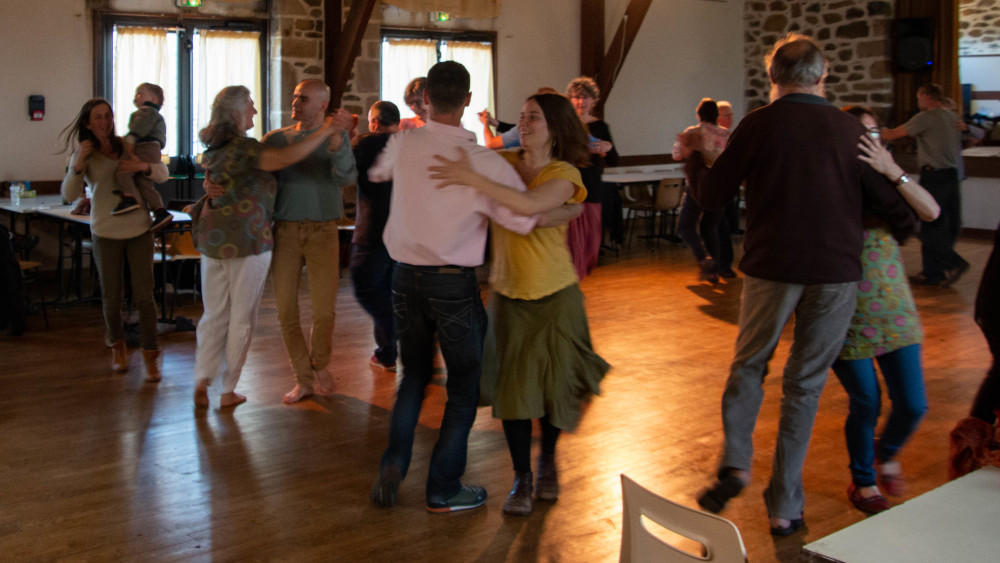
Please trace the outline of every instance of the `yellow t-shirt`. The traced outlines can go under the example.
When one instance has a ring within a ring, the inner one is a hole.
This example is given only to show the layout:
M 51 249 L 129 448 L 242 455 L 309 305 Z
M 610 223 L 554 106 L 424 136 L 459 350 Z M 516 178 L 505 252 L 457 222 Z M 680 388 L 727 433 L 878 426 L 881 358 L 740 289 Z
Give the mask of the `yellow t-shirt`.
M 491 222 L 492 258 L 490 281 L 493 290 L 512 299 L 533 300 L 543 298 L 578 282 L 567 245 L 566 226 L 537 228 L 526 235 L 517 234 Z M 552 179 L 565 179 L 573 183 L 577 189 L 567 203 L 578 203 L 584 201 L 587 193 L 578 170 L 569 163 L 562 161 L 551 161 L 526 188 L 530 190 Z M 513 166 L 517 161 L 520 151 L 510 151 L 501 153 Z

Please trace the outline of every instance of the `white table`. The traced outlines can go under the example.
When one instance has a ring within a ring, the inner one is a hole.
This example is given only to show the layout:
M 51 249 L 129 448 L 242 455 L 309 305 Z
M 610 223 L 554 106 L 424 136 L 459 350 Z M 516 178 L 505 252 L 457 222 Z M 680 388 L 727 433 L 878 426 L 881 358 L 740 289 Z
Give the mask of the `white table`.
M 622 185 L 626 184 L 647 183 L 659 182 L 660 180 L 670 178 L 674 179 L 679 178 L 683 179 L 685 176 L 683 169 L 669 169 L 649 171 L 628 172 L 622 171 L 610 171 L 607 168 L 602 176 L 602 181 Z
M 908 501 L 805 546 L 802 551 L 808 560 L 857 563 L 918 562 L 1000 562 L 1000 534 L 997 529 L 1000 518 L 1000 467 L 987 466 Z
M 41 195 L 30 198 L 20 198 L 19 204 L 14 204 L 10 198 L 6 198 L 0 199 L 0 210 L 6 211 L 10 216 L 10 230 L 12 234 L 18 234 L 16 230 L 16 221 L 18 216 L 22 216 L 24 225 L 23 236 L 26 238 L 30 237 L 30 218 L 41 210 L 64 206 L 61 195 Z M 23 258 L 28 259 L 28 255 L 26 251 Z
M 72 303 L 86 299 L 82 294 L 82 267 L 83 233 L 90 228 L 91 218 L 90 213 L 79 215 L 72 213 L 73 205 L 37 209 L 39 214 L 55 219 L 59 222 L 59 254 L 57 266 L 57 274 L 59 282 L 59 294 L 56 304 L 65 304 Z M 172 322 L 166 315 L 166 285 L 165 272 L 167 259 L 164 239 L 166 232 L 181 232 L 190 230 L 191 216 L 179 211 L 169 210 L 173 218 L 173 222 L 169 227 L 158 232 L 156 236 L 161 237 L 161 270 L 160 274 L 161 288 L 161 315 L 160 322 Z M 63 288 L 63 260 L 64 256 L 62 242 L 65 225 L 73 225 L 74 244 L 72 277 L 76 287 L 76 301 L 69 301 L 69 288 Z

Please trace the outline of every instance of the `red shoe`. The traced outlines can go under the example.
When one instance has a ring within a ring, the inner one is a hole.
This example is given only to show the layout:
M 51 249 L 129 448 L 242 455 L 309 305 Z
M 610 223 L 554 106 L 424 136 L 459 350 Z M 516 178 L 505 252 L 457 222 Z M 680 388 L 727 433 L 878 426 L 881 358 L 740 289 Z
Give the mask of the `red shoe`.
M 854 506 L 860 510 L 868 514 L 876 514 L 888 510 L 891 506 L 888 500 L 880 494 L 866 498 L 862 496 L 859 490 L 853 482 L 847 487 L 847 494 L 849 499 Z
M 891 473 L 886 473 L 880 470 L 877 477 L 877 483 L 880 489 L 890 496 L 899 497 L 904 496 L 907 492 L 907 486 L 901 472 Z M 898 469 L 898 462 L 895 464 Z M 888 464 L 882 464 L 883 467 Z

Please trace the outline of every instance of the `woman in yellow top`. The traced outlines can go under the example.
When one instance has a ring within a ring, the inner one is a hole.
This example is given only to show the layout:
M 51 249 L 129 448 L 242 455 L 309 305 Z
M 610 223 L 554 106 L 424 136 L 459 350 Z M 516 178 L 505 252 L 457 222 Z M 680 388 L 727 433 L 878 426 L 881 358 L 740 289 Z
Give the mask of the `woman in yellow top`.
M 559 491 L 555 462 L 555 445 L 561 430 L 574 430 L 581 416 L 583 400 L 599 392 L 599 382 L 611 367 L 593 351 L 583 301 L 566 241 L 566 226 L 538 228 L 525 236 L 506 230 L 495 224 L 491 224 L 492 256 L 491 286 L 494 290 L 494 317 L 500 371 L 495 392 L 493 416 L 502 420 L 515 471 L 514 485 L 502 509 L 508 514 L 527 515 L 533 509 L 532 491 L 541 499 L 555 501 Z M 432 178 L 443 180 L 441 187 L 454 184 L 468 185 L 520 214 L 534 214 L 583 201 L 587 194 L 576 166 L 589 160 L 587 133 L 569 101 L 559 94 L 537 94 L 527 99 L 518 124 L 522 149 L 502 153 L 515 168 L 529 189 L 522 193 L 476 173 L 465 153 L 455 162 L 436 156 L 444 165 L 431 167 Z M 542 430 L 542 453 L 539 461 L 537 481 L 532 486 L 531 459 L 531 419 L 539 418 Z

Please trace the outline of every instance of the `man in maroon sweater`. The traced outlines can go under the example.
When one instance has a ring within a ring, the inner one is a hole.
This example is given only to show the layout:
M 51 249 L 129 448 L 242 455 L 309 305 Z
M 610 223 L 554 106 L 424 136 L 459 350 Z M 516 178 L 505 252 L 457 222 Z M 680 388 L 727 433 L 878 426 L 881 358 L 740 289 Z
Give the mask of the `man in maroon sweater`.
M 749 482 L 753 451 L 753 431 L 763 397 L 762 382 L 782 331 L 790 317 L 795 314 L 794 340 L 783 376 L 783 399 L 772 476 L 764 495 L 773 535 L 789 535 L 804 526 L 802 471 L 818 403 L 830 366 L 841 349 L 856 303 L 856 282 L 861 279 L 862 209 L 882 218 L 900 241 L 914 232 L 917 220 L 891 182 L 858 159 L 859 137 L 867 132 L 859 120 L 829 104 L 822 95 L 827 63 L 817 45 L 804 36 L 790 35 L 777 43 L 767 61 L 774 102 L 746 116 L 731 136 L 729 144 L 693 196 L 706 209 L 722 208 L 745 182 L 747 217 L 741 270 L 746 274 L 735 355 L 723 397 L 722 409 L 725 441 L 717 482 L 698 496 L 700 506 L 716 513 Z

